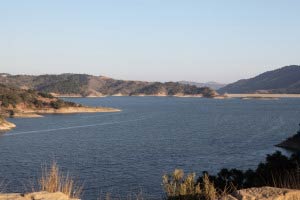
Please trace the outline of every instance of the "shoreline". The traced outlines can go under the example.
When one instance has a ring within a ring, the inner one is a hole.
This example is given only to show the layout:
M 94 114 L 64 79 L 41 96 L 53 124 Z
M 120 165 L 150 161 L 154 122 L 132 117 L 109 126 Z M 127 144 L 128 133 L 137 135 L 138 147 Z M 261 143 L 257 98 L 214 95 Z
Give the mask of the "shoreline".
M 159 94 L 155 95 L 148 95 L 144 94 L 134 95 L 124 95 L 120 94 L 108 95 L 94 95 L 90 96 L 76 95 L 66 95 L 62 94 L 62 95 L 55 94 L 55 97 L 60 98 L 95 98 L 116 97 L 168 97 L 189 98 L 204 98 L 221 99 L 225 99 L 238 98 L 246 100 L 251 99 L 272 100 L 274 100 L 284 98 L 300 98 L 300 94 L 263 94 L 251 93 L 243 94 L 234 93 L 230 94 L 218 95 L 210 97 L 205 97 L 201 94 L 193 95 L 184 95 L 180 94 L 172 95 Z
M 97 95 L 91 96 L 74 95 L 67 96 L 69 95 L 57 95 L 54 97 L 59 98 L 97 98 L 114 97 L 200 97 L 200 98 L 204 96 L 200 95 L 167 95 L 163 94 L 157 95 L 143 95 L 145 94 L 137 95 L 125 95 L 118 94 L 114 95 L 103 95 L 95 96 Z
M 262 94 L 251 93 L 247 94 L 223 94 L 228 98 L 235 98 L 252 99 L 272 99 L 289 98 L 300 98 L 300 94 Z
M 105 107 L 65 107 L 67 108 L 53 109 L 55 108 L 37 109 L 29 109 L 19 110 L 15 111 L 14 115 L 9 117 L 9 116 L 6 118 L 36 118 L 45 117 L 42 115 L 47 114 L 67 114 L 86 113 L 90 113 L 111 112 L 122 112 L 120 111 L 122 110 L 113 108 Z M 8 121 L 4 118 L 0 120 L 0 132 L 6 132 L 11 130 L 16 127 L 16 125 Z

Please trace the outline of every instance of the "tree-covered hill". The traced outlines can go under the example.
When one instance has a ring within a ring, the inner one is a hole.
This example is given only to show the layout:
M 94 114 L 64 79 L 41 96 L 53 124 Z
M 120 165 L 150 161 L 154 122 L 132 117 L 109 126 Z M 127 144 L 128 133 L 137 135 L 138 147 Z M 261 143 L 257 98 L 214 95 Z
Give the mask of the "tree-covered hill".
M 72 106 L 73 107 L 82 106 L 71 102 L 68 102 L 58 99 L 47 93 L 39 92 L 29 89 L 30 90 L 21 89 L 13 87 L 0 84 L 0 98 L 1 110 L 0 114 L 4 115 L 11 114 L 16 110 L 21 109 L 41 109 L 50 108 L 59 109 L 59 108 Z

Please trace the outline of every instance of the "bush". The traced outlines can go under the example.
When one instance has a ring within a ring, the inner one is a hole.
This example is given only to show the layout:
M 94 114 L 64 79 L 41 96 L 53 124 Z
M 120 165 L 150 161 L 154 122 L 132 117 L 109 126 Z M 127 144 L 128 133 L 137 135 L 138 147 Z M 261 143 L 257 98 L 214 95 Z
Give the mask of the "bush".
M 63 107 L 64 105 L 64 101 L 59 99 L 56 101 L 51 101 L 50 106 L 55 109 L 59 109 Z
M 250 169 L 246 171 L 235 169 L 223 169 L 215 176 L 209 176 L 209 179 L 214 182 L 216 188 L 221 191 L 226 191 L 232 192 L 237 189 L 241 189 L 253 187 L 260 187 L 265 186 L 286 188 L 295 189 L 300 189 L 300 167 L 299 169 L 300 157 L 297 155 L 293 155 L 289 158 L 283 155 L 278 151 L 271 155 L 267 155 L 266 161 L 259 164 L 255 170 Z M 198 178 L 197 183 L 201 183 L 205 177 L 203 176 Z
M 33 103 L 37 108 L 40 108 L 44 106 L 44 105 L 43 101 L 36 99 L 35 99 Z
M 215 200 L 217 196 L 217 193 L 213 183 L 210 180 L 208 175 L 204 175 L 204 178 L 202 183 L 196 183 L 195 180 L 195 173 L 187 174 L 189 175 L 185 176 L 183 170 L 178 169 L 174 169 L 176 170 L 170 175 L 164 175 L 163 178 L 163 187 L 166 195 L 166 199 L 169 200 Z

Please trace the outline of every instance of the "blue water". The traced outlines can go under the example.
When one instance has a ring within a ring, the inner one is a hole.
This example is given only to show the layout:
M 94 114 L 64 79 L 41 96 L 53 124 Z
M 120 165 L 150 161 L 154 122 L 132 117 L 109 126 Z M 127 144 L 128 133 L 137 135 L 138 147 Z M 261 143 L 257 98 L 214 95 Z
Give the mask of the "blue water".
M 4 180 L 7 192 L 17 192 L 28 191 L 40 175 L 42 164 L 49 164 L 55 159 L 63 171 L 68 172 L 80 182 L 84 182 L 84 199 L 96 199 L 100 195 L 108 192 L 119 195 L 125 195 L 142 191 L 149 199 L 157 199 L 162 196 L 161 177 L 164 173 L 170 172 L 176 168 L 181 168 L 188 172 L 195 172 L 199 175 L 204 170 L 214 173 L 225 167 L 232 167 L 244 169 L 255 167 L 257 163 L 264 160 L 266 154 L 273 152 L 278 149 L 273 146 L 297 131 L 300 118 L 300 99 L 262 100 L 241 100 L 237 99 L 223 100 L 192 98 L 150 97 L 108 97 L 106 98 L 74 98 L 69 100 L 92 106 L 108 106 L 123 109 L 118 113 L 101 113 L 58 115 L 47 115 L 43 118 L 27 119 L 11 119 L 18 127 L 0 137 L 0 180 Z

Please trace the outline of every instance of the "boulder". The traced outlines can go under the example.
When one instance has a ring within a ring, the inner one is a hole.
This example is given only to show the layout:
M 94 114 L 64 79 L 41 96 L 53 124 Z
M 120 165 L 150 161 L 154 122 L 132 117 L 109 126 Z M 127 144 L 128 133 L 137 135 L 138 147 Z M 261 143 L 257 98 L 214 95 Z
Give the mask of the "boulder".
M 240 190 L 234 193 L 223 198 L 223 200 L 300 200 L 300 190 L 286 189 L 282 188 L 266 187 L 260 187 L 258 188 L 251 188 Z
M 1 194 L 0 192 L 0 200 L 79 200 L 70 198 L 66 195 L 60 192 L 51 193 L 43 191 L 39 192 L 35 192 L 26 194 L 15 193 Z

